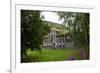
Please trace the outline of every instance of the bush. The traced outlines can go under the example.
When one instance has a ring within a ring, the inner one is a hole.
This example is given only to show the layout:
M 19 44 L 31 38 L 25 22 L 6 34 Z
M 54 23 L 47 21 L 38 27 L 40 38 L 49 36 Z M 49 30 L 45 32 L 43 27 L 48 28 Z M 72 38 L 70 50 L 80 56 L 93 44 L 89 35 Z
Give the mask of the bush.
M 34 62 L 39 61 L 40 52 L 36 51 L 31 51 L 27 53 L 27 57 L 29 58 L 30 62 Z
M 23 62 L 35 62 L 39 61 L 40 52 L 38 51 L 27 51 L 27 55 L 28 56 L 24 57 Z

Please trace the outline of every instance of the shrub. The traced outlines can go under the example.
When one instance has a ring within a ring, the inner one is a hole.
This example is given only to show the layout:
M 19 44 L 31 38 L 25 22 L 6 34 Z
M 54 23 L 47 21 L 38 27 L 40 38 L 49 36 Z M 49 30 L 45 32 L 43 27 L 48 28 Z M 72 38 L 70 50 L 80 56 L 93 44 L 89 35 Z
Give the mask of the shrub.
M 40 52 L 38 51 L 27 51 L 27 56 L 24 57 L 23 62 L 35 62 L 39 61 Z

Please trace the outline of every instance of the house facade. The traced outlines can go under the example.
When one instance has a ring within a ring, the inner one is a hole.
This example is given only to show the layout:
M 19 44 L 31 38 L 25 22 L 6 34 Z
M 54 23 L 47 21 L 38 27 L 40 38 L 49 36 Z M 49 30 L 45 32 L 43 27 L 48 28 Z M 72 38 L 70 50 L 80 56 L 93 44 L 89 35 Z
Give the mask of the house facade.
M 61 34 L 59 30 L 55 29 L 52 29 L 48 34 L 48 35 L 44 37 L 43 43 L 43 47 L 52 48 L 73 48 L 74 46 L 74 44 L 72 40 L 72 36 L 69 32 L 63 33 Z

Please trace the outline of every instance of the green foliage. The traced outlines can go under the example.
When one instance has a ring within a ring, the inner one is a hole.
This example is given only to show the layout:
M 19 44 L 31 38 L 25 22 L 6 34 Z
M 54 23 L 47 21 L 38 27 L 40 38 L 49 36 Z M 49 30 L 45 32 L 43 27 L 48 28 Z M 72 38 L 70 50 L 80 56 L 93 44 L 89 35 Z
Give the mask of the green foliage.
M 39 61 L 40 52 L 38 51 L 28 51 L 27 54 L 27 58 L 29 62 L 34 62 Z
M 36 50 L 32 51 L 27 51 L 27 55 L 23 58 L 24 59 L 20 61 L 23 63 L 24 62 L 35 62 L 39 61 L 40 52 L 38 51 L 34 51 Z
M 47 25 L 46 27 L 44 23 L 43 23 L 41 18 L 40 15 L 41 12 L 40 11 L 26 10 L 21 10 L 21 58 L 27 55 L 26 52 L 26 51 L 29 47 L 31 50 L 36 50 L 34 49 L 39 50 L 41 50 L 41 45 L 43 40 L 43 36 L 45 36 L 45 32 L 46 34 L 49 30 L 49 28 Z
M 60 19 L 63 20 L 64 24 L 67 25 L 68 28 L 69 26 L 70 32 L 72 35 L 74 42 L 74 43 L 77 49 L 78 48 L 83 48 L 88 49 L 89 47 L 89 13 L 85 13 L 71 12 L 60 12 L 56 13 L 58 14 Z
M 81 47 L 85 48 L 89 48 L 89 13 L 77 13 L 77 17 L 75 19 L 75 25 L 79 28 L 75 29 L 75 31 L 76 29 L 75 34 L 76 32 L 79 37 L 78 40 L 81 46 Z M 77 26 L 77 24 L 78 24 L 78 25 Z M 74 26 L 74 28 L 75 28 L 75 27 Z M 80 37 L 81 37 L 81 38 L 80 39 Z
M 89 23 L 90 18 L 89 20 L 90 16 L 90 14 L 89 13 L 85 13 L 73 12 L 59 12 L 56 14 L 58 14 L 60 19 L 63 20 L 64 23 L 68 25 L 66 26 L 69 27 L 70 31 L 70 32 L 72 35 L 72 36 L 74 43 L 75 47 L 79 49 L 83 48 L 86 52 L 87 58 L 89 58 L 89 43 L 90 39 L 89 41 L 90 37 L 89 39 L 90 36 L 89 31 L 90 33 L 89 28 L 90 30 L 89 26 L 90 22 Z

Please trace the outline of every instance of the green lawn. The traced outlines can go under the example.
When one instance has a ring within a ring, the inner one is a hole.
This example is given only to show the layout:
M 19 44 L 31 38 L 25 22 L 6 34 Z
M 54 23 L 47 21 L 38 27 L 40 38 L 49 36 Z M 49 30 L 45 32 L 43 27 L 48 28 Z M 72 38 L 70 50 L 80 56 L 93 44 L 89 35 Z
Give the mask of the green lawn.
M 27 58 L 29 61 L 30 62 L 40 62 L 53 61 L 64 61 L 69 60 L 70 57 L 72 57 L 76 60 L 78 60 L 78 54 L 76 49 L 65 49 L 61 48 L 63 49 L 60 49 L 56 48 L 58 49 L 48 48 L 43 48 L 41 52 L 41 53 L 37 51 L 27 51 L 27 56 L 28 54 Z

